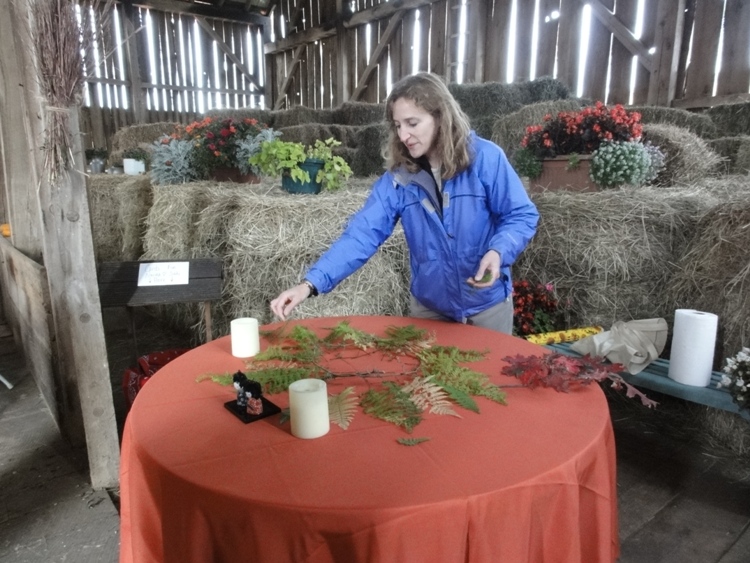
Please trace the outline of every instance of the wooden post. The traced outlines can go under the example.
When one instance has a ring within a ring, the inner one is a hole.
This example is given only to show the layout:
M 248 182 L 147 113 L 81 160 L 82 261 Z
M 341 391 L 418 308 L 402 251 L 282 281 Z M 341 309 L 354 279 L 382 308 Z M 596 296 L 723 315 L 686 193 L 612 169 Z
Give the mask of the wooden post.
M 337 30 L 335 38 L 335 49 L 337 65 L 335 71 L 335 88 L 334 105 L 339 105 L 344 102 L 348 101 L 351 93 L 349 61 L 350 57 L 347 51 L 347 31 L 343 24 L 344 0 L 336 0 L 336 12 Z
M 41 247 L 49 288 L 54 330 L 54 343 L 57 353 L 57 383 L 61 387 L 63 402 L 60 406 L 61 425 L 72 445 L 86 444 L 91 482 L 94 488 L 112 487 L 118 483 L 119 446 L 98 290 L 86 188 L 77 107 L 69 107 L 69 124 L 74 144 L 72 148 L 77 166 L 64 172 L 53 186 L 42 173 L 44 157 L 41 151 L 46 118 L 34 65 L 27 64 L 22 82 L 24 94 L 15 111 L 26 116 L 26 135 L 20 135 L 30 156 L 30 167 L 35 170 L 34 183 L 22 187 L 35 195 L 35 214 L 39 218 Z M 28 4 L 12 3 L 13 32 L 17 43 L 30 53 L 28 20 L 30 8 Z M 2 58 L 8 56 L 3 49 Z
M 136 38 L 136 33 L 145 33 L 145 29 L 139 30 L 136 26 L 136 20 L 137 14 L 136 9 L 131 2 L 123 2 L 123 26 L 125 33 L 125 47 L 127 66 L 127 70 L 130 80 L 130 92 L 132 103 L 134 117 L 136 123 L 146 123 L 146 96 L 142 86 L 141 71 L 141 66 L 138 62 L 146 59 L 139 56 L 138 49 L 138 42 Z
M 670 106 L 675 97 L 675 93 L 682 40 L 684 16 L 685 12 L 685 0 L 660 0 L 658 7 L 657 25 L 655 41 L 656 49 L 655 59 L 652 69 L 648 94 L 648 105 Z

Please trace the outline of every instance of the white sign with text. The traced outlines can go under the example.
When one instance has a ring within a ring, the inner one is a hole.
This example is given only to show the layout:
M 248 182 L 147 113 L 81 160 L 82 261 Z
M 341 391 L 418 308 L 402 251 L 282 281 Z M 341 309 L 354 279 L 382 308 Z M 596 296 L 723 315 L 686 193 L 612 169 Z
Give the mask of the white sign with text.
M 189 281 L 189 262 L 162 262 L 160 263 L 142 263 L 139 267 L 138 281 L 137 285 L 140 286 L 188 285 Z

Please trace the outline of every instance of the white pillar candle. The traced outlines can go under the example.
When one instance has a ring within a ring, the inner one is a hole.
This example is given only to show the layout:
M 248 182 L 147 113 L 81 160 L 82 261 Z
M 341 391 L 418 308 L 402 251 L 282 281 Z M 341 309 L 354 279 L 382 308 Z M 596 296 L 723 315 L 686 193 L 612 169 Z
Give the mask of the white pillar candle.
M 327 388 L 326 382 L 319 379 L 302 379 L 289 384 L 289 399 L 291 426 L 291 433 L 298 438 L 309 439 L 315 438 L 325 435 L 330 429 Z
M 235 319 L 230 322 L 231 344 L 232 355 L 236 357 L 245 358 L 256 355 L 260 351 L 259 328 L 258 320 L 254 318 L 245 317 Z

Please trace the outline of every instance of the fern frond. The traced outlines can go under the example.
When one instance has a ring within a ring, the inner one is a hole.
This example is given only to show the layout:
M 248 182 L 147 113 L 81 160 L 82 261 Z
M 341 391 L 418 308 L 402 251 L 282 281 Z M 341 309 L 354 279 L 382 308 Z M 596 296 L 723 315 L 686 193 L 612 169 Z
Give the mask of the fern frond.
M 398 386 L 391 382 L 384 382 L 383 390 L 368 390 L 362 397 L 360 403 L 365 413 L 385 421 L 401 426 L 410 432 L 422 419 L 420 410 Z
M 282 408 L 279 419 L 279 425 L 282 425 L 290 420 L 290 409 L 291 408 L 287 407 L 283 409 Z
M 390 326 L 385 329 L 385 337 L 376 339 L 376 345 L 378 349 L 384 352 L 395 354 L 402 353 L 408 351 L 412 353 L 424 348 L 432 341 L 432 337 L 427 330 L 418 328 L 413 325 L 401 326 L 403 327 Z
M 329 414 L 329 420 L 339 426 L 346 431 L 357 410 L 358 398 L 354 393 L 354 387 L 347 387 L 342 392 L 337 395 L 328 396 Z
M 260 383 L 263 387 L 265 392 L 272 394 L 286 391 L 291 383 L 311 376 L 311 372 L 309 368 L 292 367 L 279 367 L 275 366 L 251 371 L 252 378 Z
M 427 437 L 411 437 L 409 438 L 398 438 L 397 441 L 399 444 L 407 446 L 414 446 L 419 444 L 431 440 Z
M 447 385 L 441 385 L 452 399 L 461 406 L 476 413 L 480 412 L 478 405 L 470 395 L 463 391 Z
M 401 389 L 409 395 L 410 399 L 423 411 L 427 410 L 431 413 L 441 415 L 451 415 L 461 418 L 453 409 L 447 393 L 442 387 L 431 381 L 431 377 L 424 378 L 416 377 L 412 381 Z
M 196 382 L 200 382 L 208 380 L 212 381 L 221 385 L 232 385 L 234 373 L 210 374 L 202 374 L 196 378 Z
M 337 343 L 350 342 L 355 346 L 363 350 L 373 347 L 376 338 L 370 334 L 350 326 L 348 321 L 342 321 L 333 328 L 323 341 L 329 343 Z

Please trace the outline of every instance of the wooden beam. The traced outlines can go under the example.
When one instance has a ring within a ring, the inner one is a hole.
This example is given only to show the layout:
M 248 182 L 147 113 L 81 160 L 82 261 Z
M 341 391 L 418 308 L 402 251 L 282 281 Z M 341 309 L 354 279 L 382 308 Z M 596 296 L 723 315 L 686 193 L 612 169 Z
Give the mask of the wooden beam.
M 392 16 L 390 21 L 378 44 L 373 51 L 370 61 L 364 70 L 356 87 L 351 96 L 351 101 L 357 101 L 364 90 L 371 75 L 377 66 L 380 58 L 399 26 L 404 15 L 404 11 L 399 11 Z
M 196 17 L 196 20 L 200 27 L 204 29 L 208 34 L 216 43 L 218 47 L 231 61 L 256 88 L 262 94 L 264 90 L 258 82 L 257 77 L 250 73 L 245 64 L 237 57 L 233 51 L 215 31 L 212 26 L 201 17 Z
M 350 83 L 350 68 L 349 64 L 350 60 L 346 48 L 348 39 L 347 35 L 349 32 L 343 27 L 343 21 L 338 20 L 337 24 L 334 47 L 336 67 L 332 73 L 335 81 L 335 89 L 334 98 L 338 105 L 349 100 L 351 88 Z M 344 0 L 336 0 L 336 14 L 342 14 L 344 9 Z
M 396 0 L 385 3 L 357 12 L 348 19 L 338 10 L 336 20 L 332 20 L 320 26 L 309 28 L 301 32 L 292 34 L 283 39 L 265 45 L 264 50 L 267 55 L 294 48 L 301 44 L 306 44 L 336 35 L 338 22 L 342 21 L 344 28 L 350 29 L 388 17 L 402 10 L 409 10 L 435 3 L 441 0 Z
M 244 8 L 223 7 L 217 7 L 211 4 L 192 2 L 186 2 L 174 0 L 151 0 L 140 2 L 136 0 L 131 4 L 150 9 L 173 13 L 182 13 L 234 22 L 246 23 L 260 25 L 267 25 L 269 17 L 246 11 Z
M 123 26 L 125 37 L 125 47 L 127 70 L 130 80 L 129 86 L 134 115 L 136 123 L 145 123 L 146 111 L 146 95 L 141 83 L 141 69 L 139 63 L 142 57 L 139 57 L 138 50 L 138 42 L 136 39 L 136 33 L 146 30 L 140 27 L 136 29 L 136 19 L 137 13 L 130 2 L 125 2 L 123 5 Z
M 278 96 L 274 104 L 274 109 L 276 110 L 280 109 L 284 98 L 293 78 L 295 72 L 300 63 L 302 55 L 305 51 L 306 45 L 300 45 L 296 49 L 292 63 L 289 68 L 287 75 L 279 91 Z
M 684 99 L 676 99 L 671 102 L 671 107 L 686 109 L 704 108 L 727 104 L 746 102 L 750 102 L 750 93 L 739 93 L 719 96 L 708 96 L 696 98 Z
M 640 63 L 650 71 L 653 72 L 654 68 L 654 57 L 648 52 L 648 48 L 642 44 L 626 26 L 606 7 L 598 0 L 580 0 L 580 1 L 589 3 L 594 14 L 633 55 L 637 56 Z
M 685 8 L 685 0 L 659 0 L 657 11 L 657 24 L 655 42 L 657 49 L 657 58 L 654 63 L 649 82 L 648 99 L 648 105 L 669 106 L 675 97 L 676 86 L 682 39 Z

